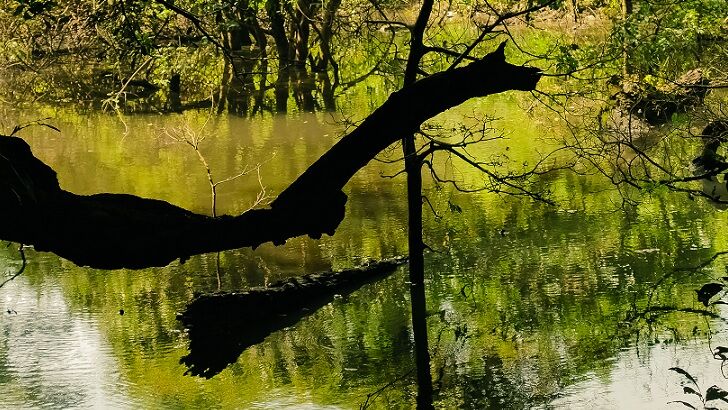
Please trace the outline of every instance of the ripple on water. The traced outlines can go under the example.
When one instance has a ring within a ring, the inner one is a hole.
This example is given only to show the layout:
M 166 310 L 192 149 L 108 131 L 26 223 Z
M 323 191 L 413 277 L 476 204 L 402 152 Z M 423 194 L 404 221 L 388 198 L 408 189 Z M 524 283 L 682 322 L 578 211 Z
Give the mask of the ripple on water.
M 549 408 L 564 409 L 580 408 L 599 409 L 625 409 L 672 408 L 666 403 L 676 400 L 692 401 L 691 396 L 683 394 L 682 376 L 668 369 L 676 366 L 687 370 L 698 380 L 703 390 L 714 384 L 723 385 L 725 381 L 720 375 L 720 362 L 714 360 L 703 344 L 690 342 L 684 344 L 672 345 L 665 349 L 665 344 L 657 344 L 647 347 L 640 347 L 639 354 L 634 346 L 622 349 L 617 356 L 608 361 L 608 370 L 603 372 L 589 372 L 584 379 L 565 388 L 558 397 L 549 404 Z
M 26 278 L 19 277 L 8 287 L 4 289 L 6 296 L 3 307 L 10 305 L 17 314 L 5 314 L 0 323 L 0 331 L 4 336 L 0 353 L 0 380 L 6 381 L 4 391 L 0 398 L 0 408 L 36 407 L 41 408 L 129 408 L 138 407 L 128 400 L 127 386 L 121 382 L 122 378 L 110 346 L 99 332 L 97 320 L 89 313 L 71 312 L 57 284 L 50 278 L 41 286 L 30 286 Z

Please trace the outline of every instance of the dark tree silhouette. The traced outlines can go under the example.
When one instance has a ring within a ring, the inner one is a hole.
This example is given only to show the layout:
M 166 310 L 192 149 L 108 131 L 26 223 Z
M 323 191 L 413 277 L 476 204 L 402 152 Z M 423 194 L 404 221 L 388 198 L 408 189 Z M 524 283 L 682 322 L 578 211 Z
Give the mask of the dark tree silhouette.
M 518 66 L 505 62 L 504 43 L 493 52 L 467 66 L 434 74 L 394 93 L 355 129 L 340 140 L 314 163 L 273 201 L 269 209 L 255 209 L 236 216 L 210 217 L 193 213 L 163 201 L 122 194 L 75 195 L 60 188 L 54 171 L 33 156 L 28 145 L 17 137 L 0 137 L 0 210 L 7 219 L 0 226 L 0 238 L 33 246 L 40 251 L 50 251 L 79 265 L 107 269 L 164 266 L 176 259 L 185 260 L 192 255 L 259 245 L 266 242 L 282 245 L 287 239 L 304 235 L 317 239 L 324 233 L 332 236 L 344 216 L 347 197 L 341 190 L 352 176 L 380 152 L 406 135 L 416 132 L 424 121 L 471 98 L 485 96 L 511 90 L 529 91 L 534 89 L 541 75 L 539 68 Z

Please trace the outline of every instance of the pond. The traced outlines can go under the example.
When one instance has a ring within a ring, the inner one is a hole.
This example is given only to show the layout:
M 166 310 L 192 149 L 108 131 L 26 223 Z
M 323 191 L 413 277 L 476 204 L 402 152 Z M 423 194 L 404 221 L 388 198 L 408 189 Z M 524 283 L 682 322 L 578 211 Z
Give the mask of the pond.
M 725 385 L 720 362 L 712 358 L 711 348 L 728 340 L 723 322 L 688 313 L 645 314 L 651 321 L 633 319 L 650 306 L 700 309 L 695 291 L 700 285 L 725 275 L 725 257 L 703 264 L 718 252 L 727 249 L 726 216 L 706 203 L 673 193 L 654 194 L 637 207 L 624 210 L 606 180 L 563 172 L 542 177 L 537 183 L 553 192 L 557 206 L 485 193 L 466 194 L 427 183 L 425 242 L 433 249 L 426 254 L 427 324 L 436 408 L 664 408 L 672 400 L 684 400 L 681 376 L 669 368 L 679 366 L 697 377 L 703 391 L 712 384 Z M 0 408 L 361 408 L 413 408 L 417 391 L 407 268 L 335 301 L 246 351 L 222 373 L 208 380 L 184 375 L 188 341 L 176 316 L 197 292 L 229 291 L 268 284 L 291 276 L 354 266 L 365 261 L 406 254 L 406 207 L 403 177 L 386 178 L 398 171 L 397 165 L 373 161 L 347 185 L 347 216 L 335 235 L 318 241 L 297 237 L 286 244 L 204 255 L 163 268 L 105 271 L 78 267 L 54 255 L 25 249 L 28 265 L 24 273 L 0 289 L 0 385 Z M 37 125 L 20 133 L 40 159 L 56 169 L 62 188 L 80 194 L 112 192 L 162 199 L 197 212 L 211 214 L 211 198 L 205 170 L 194 151 L 164 135 L 186 126 L 207 136 L 199 147 L 218 181 L 259 163 L 261 170 L 218 186 L 217 213 L 239 213 L 249 208 L 264 185 L 266 195 L 272 198 L 336 141 L 344 126 L 339 115 L 311 113 L 245 118 L 192 111 L 183 114 L 123 116 L 46 107 L 18 110 L 5 106 L 0 111 L 0 121 L 6 133 L 14 124 L 46 117 L 61 133 Z M 507 150 L 513 162 L 528 161 L 551 143 L 541 135 L 561 132 L 547 120 L 524 114 L 514 93 L 473 101 L 442 118 L 475 112 L 492 114 L 509 137 L 481 148 L 481 155 Z M 0 248 L 0 280 L 13 275 L 22 264 L 15 244 Z M 478 174 L 462 168 L 463 178 L 478 179 Z

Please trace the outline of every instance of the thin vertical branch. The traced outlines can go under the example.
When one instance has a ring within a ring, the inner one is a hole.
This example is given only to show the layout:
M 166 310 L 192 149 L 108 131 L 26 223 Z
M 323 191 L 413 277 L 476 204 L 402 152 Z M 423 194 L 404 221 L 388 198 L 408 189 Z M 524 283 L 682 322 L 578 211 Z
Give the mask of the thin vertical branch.
M 26 256 L 25 256 L 23 248 L 23 244 L 20 244 L 20 245 L 18 250 L 21 257 L 22 263 L 22 264 L 19 270 L 12 276 L 1 283 L 0 284 L 0 288 L 1 288 L 9 282 L 13 280 L 22 274 L 26 268 L 27 264 Z
M 188 123 L 173 129 L 164 129 L 163 132 L 166 136 L 176 142 L 184 144 L 188 146 L 196 153 L 198 160 L 203 167 L 206 175 L 211 196 L 211 213 L 213 217 L 217 217 L 217 211 L 216 207 L 217 201 L 217 187 L 224 183 L 230 182 L 248 174 L 254 170 L 257 170 L 258 182 L 261 188 L 249 210 L 262 203 L 269 198 L 263 185 L 260 174 L 260 168 L 262 164 L 251 166 L 246 165 L 238 174 L 216 181 L 212 172 L 209 164 L 200 148 L 200 143 L 205 140 L 206 136 L 204 130 L 213 114 L 212 109 L 210 114 L 206 119 L 202 126 L 196 131 L 192 129 Z
M 408 225 L 409 272 L 413 332 L 415 341 L 415 348 L 417 379 L 418 384 L 417 403 L 417 409 L 432 409 L 432 378 L 431 373 L 426 318 L 423 313 L 426 308 L 426 301 L 424 289 L 424 257 L 422 195 L 422 177 L 421 172 L 422 162 L 417 153 L 414 134 L 409 134 L 402 138 L 407 181 Z M 434 0 L 424 0 L 421 7 L 416 21 L 410 32 L 411 40 L 409 53 L 404 78 L 404 87 L 410 86 L 415 83 L 421 60 L 425 52 L 424 35 L 434 4 Z

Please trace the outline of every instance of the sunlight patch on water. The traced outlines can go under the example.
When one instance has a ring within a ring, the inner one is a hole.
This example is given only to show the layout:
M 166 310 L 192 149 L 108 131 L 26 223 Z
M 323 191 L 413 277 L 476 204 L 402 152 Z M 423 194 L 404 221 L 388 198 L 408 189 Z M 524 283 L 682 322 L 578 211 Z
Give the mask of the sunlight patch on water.
M 681 383 L 686 379 L 669 369 L 676 366 L 686 370 L 698 380 L 704 394 L 706 389 L 713 385 L 724 386 L 725 380 L 721 375 L 721 363 L 713 359 L 710 351 L 705 345 L 699 343 L 673 344 L 659 343 L 643 349 L 630 348 L 622 350 L 612 362 L 613 363 L 607 376 L 588 374 L 584 380 L 567 387 L 560 393 L 561 397 L 551 402 L 547 408 L 570 409 L 646 409 L 679 408 L 683 405 L 673 407 L 667 402 L 679 400 L 690 402 L 699 407 L 696 396 L 684 394 Z
M 130 399 L 124 379 L 118 370 L 113 352 L 102 334 L 98 331 L 98 325 L 89 314 L 70 311 L 57 284 L 47 283 L 40 288 L 30 286 L 26 278 L 20 277 L 3 288 L 3 312 L 0 329 L 4 337 L 0 349 L 0 367 L 5 386 L 0 397 L 0 408 L 40 407 L 70 408 L 136 407 Z M 7 313 L 6 309 L 12 309 L 12 313 Z

